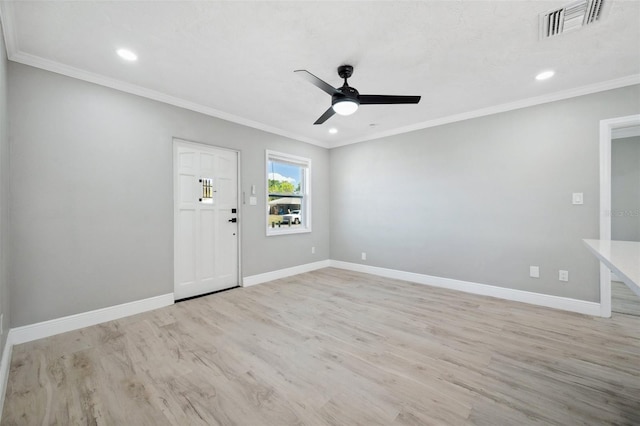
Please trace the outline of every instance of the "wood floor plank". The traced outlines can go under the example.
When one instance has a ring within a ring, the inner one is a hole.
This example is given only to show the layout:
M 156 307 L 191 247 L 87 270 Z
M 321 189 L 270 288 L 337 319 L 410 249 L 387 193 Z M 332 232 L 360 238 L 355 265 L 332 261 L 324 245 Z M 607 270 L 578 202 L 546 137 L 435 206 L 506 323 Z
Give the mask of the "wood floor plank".
M 328 268 L 248 288 L 240 288 L 14 347 L 1 425 L 489 425 L 603 425 L 640 425 L 640 317 L 617 314 L 608 320 L 336 269 Z
M 640 297 L 631 290 L 627 285 L 622 282 L 616 281 L 611 281 L 611 293 L 612 301 L 611 305 L 612 313 L 618 313 L 630 315 L 640 316 Z

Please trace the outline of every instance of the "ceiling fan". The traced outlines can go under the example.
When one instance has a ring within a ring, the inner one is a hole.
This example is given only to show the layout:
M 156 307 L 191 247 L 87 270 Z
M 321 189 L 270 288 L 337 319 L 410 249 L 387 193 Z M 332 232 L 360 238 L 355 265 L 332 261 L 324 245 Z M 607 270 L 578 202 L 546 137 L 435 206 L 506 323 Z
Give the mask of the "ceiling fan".
M 336 113 L 340 115 L 351 115 L 358 109 L 359 105 L 384 104 L 416 104 L 420 101 L 421 96 L 372 95 L 362 95 L 354 88 L 348 85 L 347 80 L 353 74 L 353 66 L 349 65 L 343 65 L 338 68 L 338 75 L 344 79 L 344 84 L 340 88 L 335 88 L 306 70 L 296 70 L 294 71 L 314 85 L 332 96 L 332 106 L 314 122 L 315 126 L 323 123 Z

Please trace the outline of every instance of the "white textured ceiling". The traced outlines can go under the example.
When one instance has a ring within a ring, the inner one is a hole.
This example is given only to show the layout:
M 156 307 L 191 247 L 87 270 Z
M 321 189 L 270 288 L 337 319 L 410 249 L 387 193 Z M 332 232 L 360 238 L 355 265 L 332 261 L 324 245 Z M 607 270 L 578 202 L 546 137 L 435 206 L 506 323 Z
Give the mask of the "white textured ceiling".
M 580 30 L 540 42 L 538 36 L 538 14 L 568 1 L 388 1 L 366 2 L 196 1 L 38 2 L 28 1 L 2 2 L 2 18 L 9 57 L 15 60 L 165 101 L 283 135 L 329 147 L 374 138 L 464 117 L 640 82 L 640 1 L 605 1 L 605 11 L 601 21 Z M 342 85 L 335 68 L 344 63 L 356 67 L 349 84 L 366 94 L 423 95 L 419 105 L 366 105 L 349 117 L 335 116 L 319 127 L 312 124 L 330 105 L 330 96 L 293 73 L 297 69 L 306 69 L 334 86 Z M 128 64 L 115 55 L 116 48 L 127 47 L 138 53 L 139 61 Z M 533 79 L 539 70 L 554 69 L 557 76 L 543 83 Z M 330 127 L 338 128 L 338 134 L 328 134 Z

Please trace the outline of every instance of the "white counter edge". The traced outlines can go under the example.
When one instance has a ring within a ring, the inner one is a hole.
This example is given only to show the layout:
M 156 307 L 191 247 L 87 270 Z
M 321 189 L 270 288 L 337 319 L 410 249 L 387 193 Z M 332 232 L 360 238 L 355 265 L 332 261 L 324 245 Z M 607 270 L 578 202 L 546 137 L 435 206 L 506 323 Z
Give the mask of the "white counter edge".
M 637 283 L 622 270 L 615 265 L 612 261 L 602 254 L 595 246 L 599 240 L 595 239 L 583 239 L 583 241 L 592 253 L 602 262 L 636 294 L 640 297 L 640 283 Z

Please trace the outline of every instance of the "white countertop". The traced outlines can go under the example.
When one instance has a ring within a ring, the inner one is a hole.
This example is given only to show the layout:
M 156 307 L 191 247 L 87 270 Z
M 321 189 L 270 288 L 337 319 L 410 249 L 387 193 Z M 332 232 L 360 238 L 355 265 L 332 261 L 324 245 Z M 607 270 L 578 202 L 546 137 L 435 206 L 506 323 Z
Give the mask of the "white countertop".
M 640 297 L 640 242 L 599 240 L 589 239 L 583 240 L 589 249 L 621 279 Z

